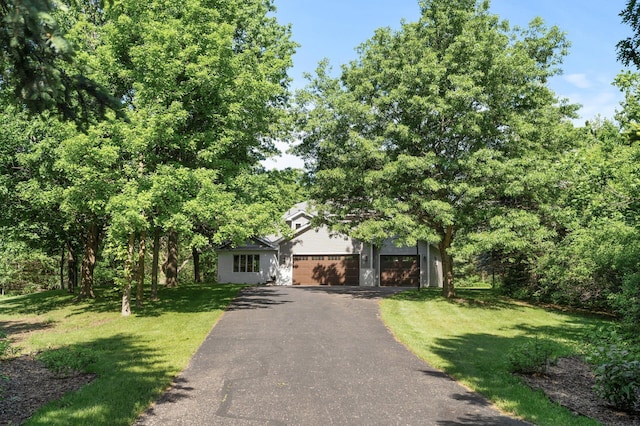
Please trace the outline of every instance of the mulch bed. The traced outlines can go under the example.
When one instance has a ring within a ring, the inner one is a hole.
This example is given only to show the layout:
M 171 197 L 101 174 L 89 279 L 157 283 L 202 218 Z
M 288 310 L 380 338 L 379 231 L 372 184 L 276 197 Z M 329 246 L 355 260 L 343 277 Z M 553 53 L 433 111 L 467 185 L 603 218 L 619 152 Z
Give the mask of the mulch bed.
M 608 405 L 595 393 L 593 389 L 595 382 L 594 376 L 589 367 L 583 360 L 578 357 L 559 358 L 557 365 L 549 367 L 545 374 L 531 375 L 522 375 L 523 380 L 532 388 L 541 390 L 553 401 L 565 406 L 576 414 L 592 418 L 606 425 L 619 426 L 640 425 L 640 412 L 631 413 L 619 411 Z
M 23 423 L 45 404 L 59 399 L 68 392 L 75 391 L 92 381 L 97 375 L 75 372 L 63 377 L 57 375 L 48 369 L 40 362 L 28 355 L 6 360 L 0 360 L 0 425 L 18 425 Z

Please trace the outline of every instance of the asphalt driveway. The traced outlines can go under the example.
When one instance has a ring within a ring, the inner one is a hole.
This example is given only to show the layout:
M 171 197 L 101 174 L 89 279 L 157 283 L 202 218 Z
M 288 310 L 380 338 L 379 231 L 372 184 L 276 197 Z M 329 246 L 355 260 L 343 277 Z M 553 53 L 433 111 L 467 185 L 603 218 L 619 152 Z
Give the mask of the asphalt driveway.
M 244 290 L 217 324 L 172 388 L 138 421 L 138 425 L 469 425 L 521 425 L 526 423 L 502 415 L 484 400 L 418 359 L 395 340 L 379 319 L 378 300 L 395 289 L 292 287 L 255 287 Z

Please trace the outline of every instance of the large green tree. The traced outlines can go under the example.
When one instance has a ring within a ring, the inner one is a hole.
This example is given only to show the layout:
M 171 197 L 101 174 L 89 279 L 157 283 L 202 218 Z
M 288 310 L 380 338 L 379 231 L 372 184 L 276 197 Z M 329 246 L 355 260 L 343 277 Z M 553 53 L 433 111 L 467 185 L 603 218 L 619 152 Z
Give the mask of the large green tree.
M 46 208 L 64 215 L 63 229 L 80 234 L 84 246 L 83 295 L 91 296 L 92 274 L 99 248 L 108 247 L 106 255 L 120 261 L 119 278 L 125 290 L 133 281 L 136 260 L 131 246 L 138 245 L 137 259 L 144 259 L 146 234 L 154 236 L 154 254 L 158 251 L 160 233 L 168 233 L 170 241 L 184 243 L 188 249 L 201 249 L 221 240 L 239 241 L 247 235 L 272 231 L 280 215 L 279 208 L 290 204 L 281 197 L 291 192 L 271 190 L 281 184 L 260 168 L 259 161 L 274 152 L 273 139 L 282 134 L 288 91 L 287 71 L 295 45 L 290 39 L 290 30 L 276 21 L 271 0 L 231 1 L 190 0 L 179 4 L 156 0 L 143 3 L 123 0 L 102 3 L 92 1 L 71 3 L 68 9 L 53 10 L 68 41 L 74 45 L 74 64 L 88 71 L 86 76 L 124 101 L 129 121 L 118 121 L 116 114 L 106 113 L 101 122 L 88 122 L 82 132 L 67 126 L 68 133 L 58 138 L 50 134 L 30 140 L 11 126 L 12 117 L 6 114 L 5 129 L 11 131 L 24 153 L 25 171 L 19 176 L 2 176 L 0 183 L 9 182 L 6 196 L 17 197 L 16 182 L 48 203 Z M 2 166 L 9 174 L 15 157 L 12 152 Z M 175 255 L 169 265 L 172 271 L 179 269 Z M 129 312 L 123 297 L 123 314 Z M 48 219 L 43 207 L 41 217 Z
M 295 44 L 290 39 L 290 31 L 273 17 L 274 8 L 269 0 L 223 2 L 192 0 L 175 5 L 160 1 L 150 1 L 144 9 L 135 1 L 115 1 L 107 11 L 109 19 L 104 28 L 105 49 L 99 50 L 104 67 L 113 70 L 109 75 L 115 91 L 128 100 L 133 110 L 130 114 L 132 123 L 129 141 L 134 147 L 124 149 L 131 152 L 137 173 L 134 179 L 149 179 L 151 196 L 146 216 L 151 220 L 154 237 L 161 230 L 168 234 L 169 256 L 163 264 L 168 285 L 176 285 L 178 265 L 176 246 L 179 234 L 185 234 L 195 249 L 203 244 L 203 239 L 188 237 L 199 229 L 222 229 L 217 223 L 202 224 L 193 201 L 205 200 L 197 195 L 210 184 L 203 180 L 210 179 L 217 191 L 230 193 L 220 200 L 236 199 L 233 187 L 238 177 L 252 172 L 263 158 L 274 151 L 272 140 L 280 133 L 287 102 L 288 69 Z M 233 222 L 233 217 L 243 218 L 243 208 L 238 204 L 230 210 L 236 214 L 224 218 L 225 223 Z M 216 212 L 215 206 L 206 206 Z
M 307 160 L 312 173 L 312 195 L 324 220 L 363 239 L 378 242 L 390 234 L 409 244 L 421 239 L 437 243 L 443 260 L 444 294 L 448 297 L 455 295 L 452 250 L 456 238 L 476 232 L 494 232 L 498 229 L 511 229 L 511 235 L 525 233 L 530 236 L 542 229 L 542 223 L 518 203 L 540 183 L 535 179 L 518 178 L 519 185 L 509 185 L 509 179 L 536 170 L 538 162 L 562 146 L 564 140 L 556 138 L 556 130 L 575 109 L 562 104 L 547 86 L 549 78 L 559 72 L 558 68 L 568 44 L 559 28 L 546 28 L 540 19 L 534 19 L 527 29 L 514 29 L 489 11 L 489 2 L 472 0 L 422 0 L 420 4 L 422 15 L 417 22 L 403 23 L 399 31 L 382 28 L 358 49 L 359 58 L 342 68 L 340 78 L 332 78 L 326 64 L 322 64 L 306 90 L 299 95 L 301 142 L 298 150 Z

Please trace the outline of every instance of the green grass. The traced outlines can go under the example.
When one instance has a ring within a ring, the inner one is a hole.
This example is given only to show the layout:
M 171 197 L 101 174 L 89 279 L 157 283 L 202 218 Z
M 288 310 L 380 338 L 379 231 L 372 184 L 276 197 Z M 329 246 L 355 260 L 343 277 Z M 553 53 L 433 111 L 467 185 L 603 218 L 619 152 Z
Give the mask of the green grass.
M 606 321 L 594 316 L 584 316 L 540 309 L 497 297 L 491 290 L 458 290 L 459 300 L 449 302 L 440 296 L 441 290 L 407 291 L 381 302 L 382 318 L 399 340 L 418 356 L 434 367 L 442 370 L 466 386 L 484 395 L 503 411 L 525 419 L 538 425 L 595 425 L 599 423 L 589 419 L 573 415 L 569 410 L 551 402 L 539 391 L 533 391 L 518 378 L 510 373 L 507 354 L 515 346 L 536 338 L 549 340 L 553 346 L 555 354 L 561 356 L 580 353 L 589 334 L 595 327 L 604 325 Z
M 131 425 L 142 411 L 163 393 L 176 375 L 182 371 L 224 310 L 242 286 L 232 285 L 188 285 L 173 289 L 162 289 L 156 302 L 147 302 L 145 306 L 128 317 L 120 316 L 120 299 L 113 294 L 78 303 L 68 293 L 57 291 L 0 299 L 0 326 L 10 336 L 27 328 L 32 330 L 28 339 L 19 345 L 23 353 L 33 353 L 62 347 L 69 351 L 90 354 L 91 363 L 86 371 L 98 374 L 97 379 L 83 388 L 43 407 L 25 424 L 30 425 Z

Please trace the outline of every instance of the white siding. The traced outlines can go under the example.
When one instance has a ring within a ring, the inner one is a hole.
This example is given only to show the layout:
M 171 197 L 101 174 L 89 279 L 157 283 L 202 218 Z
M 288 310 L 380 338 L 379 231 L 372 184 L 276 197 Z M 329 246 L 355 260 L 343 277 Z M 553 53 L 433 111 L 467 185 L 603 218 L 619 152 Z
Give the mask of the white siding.
M 276 281 L 278 285 L 293 285 L 293 262 L 292 260 L 294 255 L 324 255 L 329 254 L 333 255 L 356 254 L 362 254 L 364 244 L 358 240 L 342 235 L 331 232 L 328 228 L 323 226 L 315 229 L 309 229 L 302 231 L 290 241 L 282 242 L 280 246 L 280 255 L 278 271 L 278 276 Z M 360 285 L 366 285 L 366 281 L 371 279 L 363 273 L 363 269 L 361 264 Z
M 281 243 L 280 248 L 280 255 L 290 256 L 300 254 L 308 255 L 333 254 L 359 254 L 362 250 L 363 245 L 360 241 L 341 235 L 330 232 L 325 226 L 314 229 L 309 229 L 300 233 L 291 240 Z
M 256 284 L 263 284 L 269 281 L 277 275 L 277 253 L 274 251 L 220 251 L 218 254 L 218 283 Z M 254 254 L 260 255 L 260 272 L 233 272 L 233 255 Z

